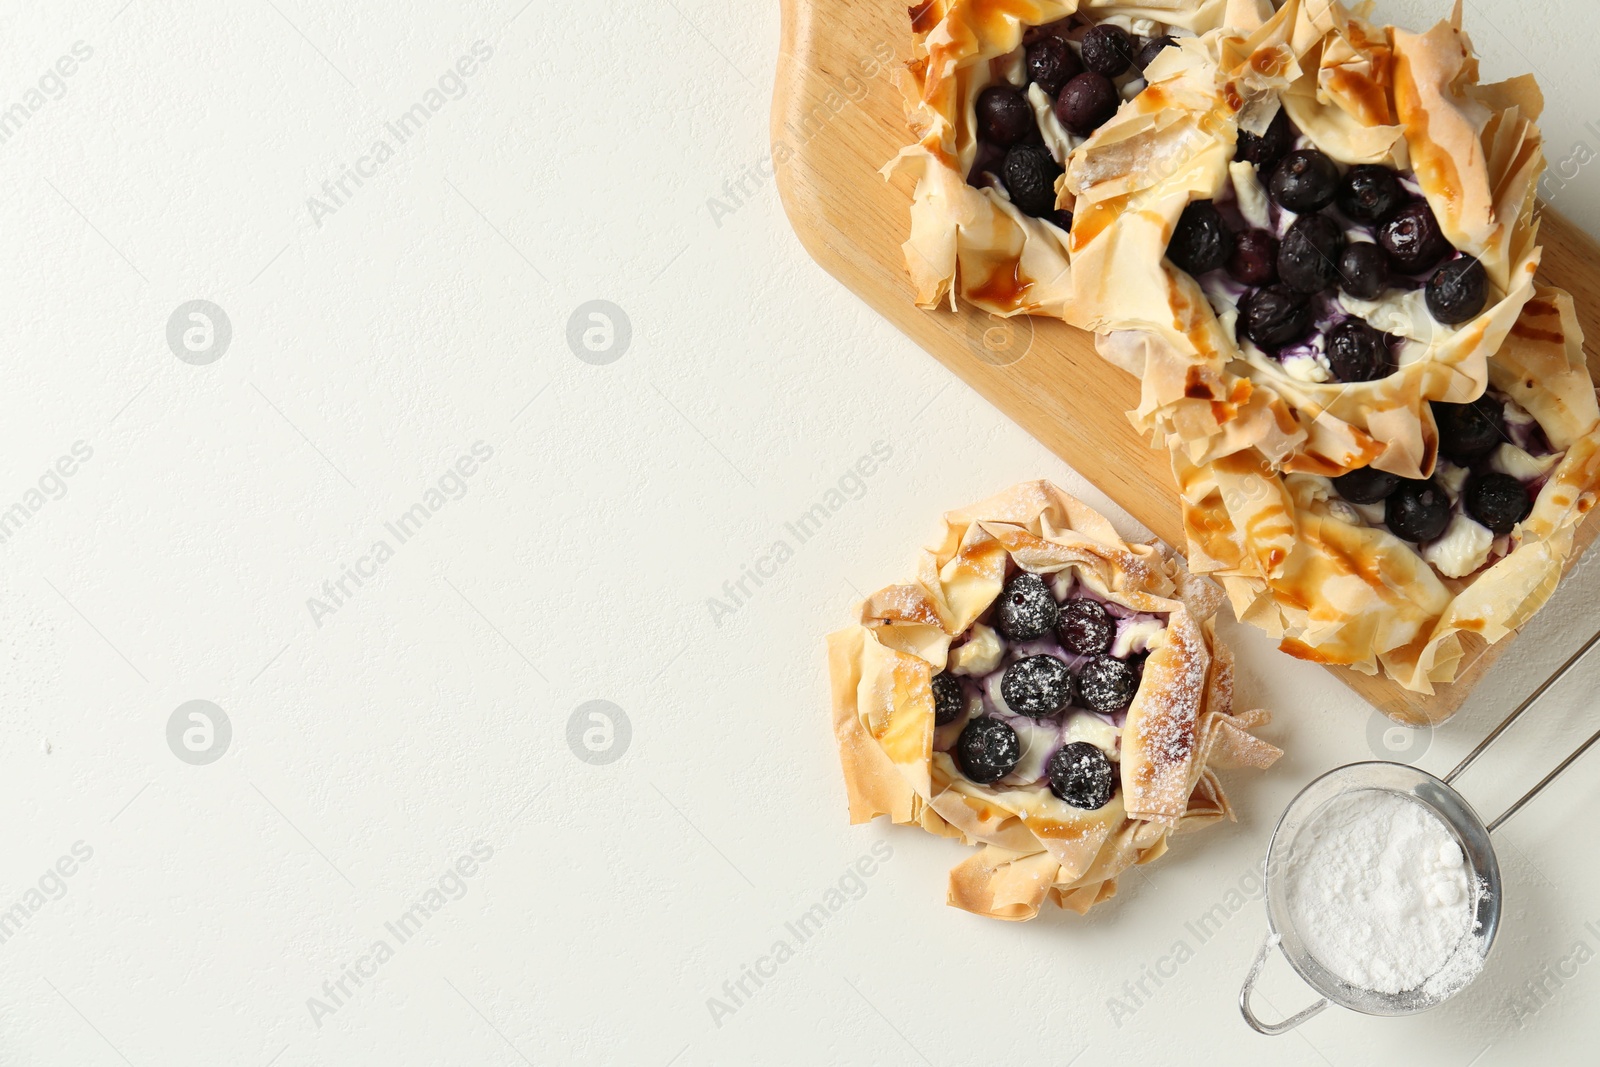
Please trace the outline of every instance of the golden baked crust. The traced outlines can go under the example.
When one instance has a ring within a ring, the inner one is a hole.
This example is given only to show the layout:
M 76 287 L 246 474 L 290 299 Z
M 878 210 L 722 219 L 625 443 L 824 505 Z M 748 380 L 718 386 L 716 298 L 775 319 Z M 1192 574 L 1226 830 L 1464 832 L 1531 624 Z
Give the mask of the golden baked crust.
M 1429 475 L 1438 437 L 1428 402 L 1464 403 L 1481 395 L 1489 380 L 1487 358 L 1500 347 L 1530 296 L 1540 260 L 1534 192 L 1544 162 L 1536 120 L 1543 102 L 1531 78 L 1479 86 L 1471 46 L 1457 19 L 1419 35 L 1373 27 L 1338 3 L 1290 1 L 1262 25 L 1231 25 L 1166 51 L 1146 73 L 1151 85 L 1075 152 L 1063 185 L 1076 199 L 1070 252 L 1074 282 L 1067 320 L 1097 333 L 1103 356 L 1142 378 L 1143 388 L 1134 423 L 1199 466 L 1252 448 L 1283 471 L 1332 475 L 1368 465 L 1411 479 Z M 1238 131 L 1263 132 L 1281 106 L 1316 148 L 1343 164 L 1379 163 L 1411 171 L 1450 242 L 1484 264 L 1492 294 L 1480 315 L 1456 327 L 1435 323 L 1419 299 L 1361 303 L 1361 313 L 1380 328 L 1407 338 L 1398 370 L 1378 382 L 1306 382 L 1236 335 L 1233 311 L 1216 312 L 1199 282 L 1163 258 L 1182 209 L 1254 179 L 1232 167 Z
M 1379 667 L 1407 688 L 1431 694 L 1434 684 L 1453 680 L 1463 654 L 1461 634 L 1474 632 L 1492 644 L 1523 625 L 1552 595 L 1570 558 L 1577 529 L 1600 493 L 1600 415 L 1571 298 L 1559 290 L 1539 288 L 1488 367 L 1493 386 L 1531 414 L 1560 459 L 1538 493 L 1531 514 L 1512 531 L 1500 559 L 1462 581 L 1441 577 L 1412 546 L 1385 530 L 1347 521 L 1324 476 L 1276 472 L 1255 453 L 1242 452 L 1197 465 L 1175 449 L 1172 464 L 1182 495 L 1191 569 L 1220 578 L 1240 619 L 1254 623 L 1280 639 L 1282 649 L 1300 658 L 1375 673 Z
M 1080 913 L 1115 894 L 1119 874 L 1164 852 L 1168 835 L 1232 816 L 1214 770 L 1236 766 L 1269 767 L 1282 753 L 1249 732 L 1269 719 L 1264 711 L 1233 711 L 1233 662 L 1227 647 L 1216 639 L 1212 618 L 1222 598 L 1210 583 L 1194 579 L 1171 554 L 1155 546 L 1124 544 L 1104 517 L 1046 481 L 1024 483 L 979 504 L 946 514 L 943 538 L 921 554 L 914 583 L 882 589 L 864 602 L 859 623 L 828 637 L 834 725 L 854 824 L 882 816 L 984 848 L 951 871 L 948 902 L 966 910 L 1003 919 L 1032 919 L 1046 899 Z M 1121 788 L 1106 806 L 1090 812 L 1068 806 L 1045 787 L 983 786 L 964 778 L 949 755 L 934 748 L 933 676 L 945 669 L 952 640 L 968 629 L 999 595 L 1010 563 L 1041 576 L 1069 572 L 1096 594 L 1134 610 L 1167 615 L 1167 627 L 1155 642 L 1121 734 Z
M 1231 9 L 1255 8 L 1257 0 L 1028 0 L 930 0 L 910 8 L 914 39 L 913 59 L 898 76 L 909 124 L 917 139 L 884 168 L 885 177 L 902 171 L 915 177 L 910 236 L 903 246 L 919 308 L 957 307 L 957 298 L 1002 317 L 1025 313 L 1064 317 L 1071 290 L 1066 233 L 1053 224 L 1024 214 L 993 189 L 977 189 L 966 181 L 978 148 L 973 116 L 977 94 L 1003 77 L 1000 60 L 1020 49 L 1025 31 L 1080 13 L 1097 21 L 1116 21 L 1125 27 L 1133 20 L 1147 20 L 1195 34 L 1223 25 Z

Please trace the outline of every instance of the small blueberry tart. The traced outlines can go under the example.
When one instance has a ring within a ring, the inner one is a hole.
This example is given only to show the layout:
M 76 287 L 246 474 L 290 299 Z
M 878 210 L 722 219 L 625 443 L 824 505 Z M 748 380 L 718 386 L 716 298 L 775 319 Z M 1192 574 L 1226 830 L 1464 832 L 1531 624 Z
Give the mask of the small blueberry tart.
M 1433 457 L 1425 478 L 1404 477 L 1372 464 L 1334 475 L 1275 471 L 1247 452 L 1198 465 L 1174 453 L 1192 568 L 1222 580 L 1238 615 L 1280 637 L 1282 649 L 1302 659 L 1385 672 L 1408 689 L 1425 693 L 1455 678 L 1467 633 L 1494 644 L 1526 623 L 1552 596 L 1574 551 L 1575 533 L 1600 496 L 1600 413 L 1571 296 L 1540 286 L 1489 365 L 1490 384 L 1480 397 L 1463 403 L 1433 402 L 1423 415 Z
M 915 177 L 910 236 L 903 247 L 918 306 L 929 309 L 966 303 L 996 315 L 1037 314 L 1063 318 L 1071 289 L 1067 244 L 1073 216 L 1059 189 L 1071 153 L 1145 87 L 1145 70 L 1183 42 L 1222 24 L 1224 5 L 1217 0 L 1167 0 L 1155 5 L 1137 0 L 1035 0 L 1005 5 L 986 0 L 930 0 L 910 7 L 914 44 L 913 57 L 899 78 L 910 128 L 917 139 L 884 168 L 885 177 L 901 171 Z
M 1505 341 L 1533 292 L 1541 255 L 1535 206 L 1544 158 L 1538 120 L 1543 100 L 1530 77 L 1480 85 L 1470 40 L 1454 20 L 1421 34 L 1372 25 L 1337 2 L 1283 5 L 1268 21 L 1210 31 L 1148 70 L 1149 85 L 1075 151 L 1062 183 L 1076 218 L 1069 249 L 1074 281 L 1067 320 L 1096 333 L 1102 355 L 1144 381 L 1135 421 L 1144 431 L 1178 444 L 1195 463 L 1256 449 L 1276 470 L 1331 475 L 1373 464 L 1412 480 L 1426 478 L 1433 462 L 1429 404 L 1466 402 L 1483 394 L 1490 381 L 1489 360 Z
M 1223 597 L 1211 583 L 1192 577 L 1171 553 L 1155 545 L 1124 543 L 1104 517 L 1045 481 L 1022 484 L 979 504 L 946 515 L 944 536 L 922 555 L 914 582 L 884 589 L 865 600 L 858 624 L 828 637 L 834 722 L 854 824 L 884 815 L 982 848 L 951 871 L 947 901 L 955 907 L 1004 920 L 1031 919 L 1047 900 L 1080 913 L 1112 896 L 1124 871 L 1163 854 L 1170 834 L 1233 816 L 1214 772 L 1231 767 L 1268 768 L 1282 753 L 1251 732 L 1270 720 L 1264 711 L 1234 711 L 1232 655 L 1215 633 L 1213 616 Z
M 1553 593 L 1600 483 L 1600 417 L 1570 296 L 1535 283 L 1541 257 L 1535 199 L 1543 164 L 1539 89 L 1528 76 L 1482 85 L 1458 4 L 1453 17 L 1422 34 L 1374 26 L 1339 3 L 1286 4 L 1265 20 L 1209 32 L 1149 68 L 1147 87 L 1073 153 L 1062 187 L 1075 196 L 1069 321 L 1097 332 L 1099 352 L 1143 381 L 1134 423 L 1169 448 L 1183 503 L 1189 567 L 1223 582 L 1238 617 L 1263 627 L 1299 658 L 1386 675 L 1421 694 L 1455 678 L 1470 633 L 1493 643 L 1524 624 Z

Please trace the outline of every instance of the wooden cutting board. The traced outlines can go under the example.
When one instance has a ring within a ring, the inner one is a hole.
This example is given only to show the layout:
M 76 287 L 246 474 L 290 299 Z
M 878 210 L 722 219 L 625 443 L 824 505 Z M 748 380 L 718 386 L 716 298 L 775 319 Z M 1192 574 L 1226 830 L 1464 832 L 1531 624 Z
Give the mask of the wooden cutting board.
M 1057 321 L 1022 317 L 1002 322 L 979 312 L 925 312 L 915 306 L 900 247 L 909 230 L 910 178 L 885 182 L 878 171 L 910 138 L 891 71 L 910 58 L 912 39 L 905 0 L 783 0 L 782 39 L 772 113 L 772 160 L 785 211 L 805 247 L 820 265 L 1159 536 L 1180 549 L 1185 542 L 1166 455 L 1141 440 L 1124 415 L 1137 404 L 1138 383 L 1097 356 L 1090 335 Z M 1460 678 L 1430 697 L 1408 692 L 1392 682 L 1330 667 L 1354 691 L 1390 715 L 1409 723 L 1438 722 L 1453 714 L 1513 639 L 1488 648 L 1473 635 L 1466 635 L 1468 646 Z M 1547 211 L 1543 227 L 1545 279 L 1574 293 L 1587 337 L 1600 339 L 1600 245 L 1565 220 Z M 1592 516 L 1579 533 L 1579 553 L 1600 533 L 1600 523 Z M 1590 354 L 1591 369 L 1600 377 L 1600 361 Z

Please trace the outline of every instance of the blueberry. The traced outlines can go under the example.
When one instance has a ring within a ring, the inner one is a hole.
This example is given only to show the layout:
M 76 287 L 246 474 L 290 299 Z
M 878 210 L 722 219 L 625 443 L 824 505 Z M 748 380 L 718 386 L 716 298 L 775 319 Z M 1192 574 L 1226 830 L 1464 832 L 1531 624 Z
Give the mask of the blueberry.
M 957 761 L 963 774 L 969 779 L 980 784 L 990 784 L 1010 773 L 1020 759 L 1021 746 L 1015 731 L 1003 721 L 988 716 L 972 719 L 961 733 L 956 746 Z
M 1274 202 L 1285 209 L 1298 213 L 1318 211 L 1332 202 L 1337 194 L 1340 176 L 1337 167 L 1329 157 L 1316 149 L 1302 149 L 1289 153 L 1273 170 L 1268 184 L 1269 194 Z
M 1035 718 L 1054 714 L 1066 708 L 1072 701 L 1072 675 L 1066 663 L 1055 656 L 1042 654 L 1025 657 L 1013 663 L 1006 669 L 1001 681 L 1001 695 L 1007 706 L 1015 713 Z
M 1134 56 L 1133 38 L 1126 31 L 1112 24 L 1100 24 L 1089 30 L 1081 42 L 1082 63 L 1086 69 L 1108 78 L 1115 78 L 1127 71 Z
M 1251 229 L 1237 235 L 1232 253 L 1227 262 L 1228 273 L 1236 280 L 1246 285 L 1257 286 L 1270 285 L 1278 280 L 1276 262 L 1280 243 L 1270 232 L 1260 229 Z
M 1389 286 L 1389 266 L 1387 254 L 1377 244 L 1366 242 L 1349 243 L 1340 257 L 1338 269 L 1340 288 L 1351 296 L 1363 300 L 1376 300 Z
M 1333 286 L 1339 278 L 1338 267 L 1345 245 L 1345 234 L 1332 219 L 1324 215 L 1309 214 L 1296 219 L 1280 243 L 1277 264 L 1278 274 L 1284 285 L 1291 289 L 1308 294 L 1320 292 Z
M 997 602 L 995 623 L 1001 634 L 1011 641 L 1029 641 L 1043 636 L 1055 626 L 1058 614 L 1058 605 L 1042 578 L 1033 573 L 1021 573 L 1006 584 Z
M 1104 607 L 1099 602 L 1085 598 L 1068 600 L 1061 608 L 1057 625 L 1057 637 L 1067 651 L 1081 655 L 1096 655 L 1106 652 L 1110 647 L 1116 633 L 1116 624 Z
M 1497 535 L 1510 534 L 1514 527 L 1531 513 L 1533 504 L 1526 487 L 1515 477 L 1496 472 L 1488 472 L 1473 477 L 1468 483 L 1465 493 L 1465 505 L 1467 514 Z
M 1382 502 L 1399 487 L 1401 480 L 1398 476 L 1370 467 L 1354 470 L 1332 479 L 1334 487 L 1343 499 L 1358 505 L 1370 505 Z
M 979 94 L 976 104 L 976 114 L 979 137 L 1003 146 L 1011 145 L 1023 140 L 1036 129 L 1034 113 L 1025 99 L 1014 87 L 1003 85 L 990 85 Z
M 1232 245 L 1232 237 L 1212 200 L 1190 202 L 1184 209 L 1175 227 L 1167 248 L 1167 257 L 1181 269 L 1192 275 L 1198 275 L 1221 268 L 1227 261 Z
M 931 684 L 934 700 L 936 726 L 944 726 L 959 720 L 964 709 L 965 702 L 961 683 L 957 677 L 948 673 L 941 673 L 932 679 Z
M 1360 320 L 1350 319 L 1336 326 L 1327 336 L 1326 355 L 1335 380 L 1346 383 L 1375 381 L 1388 376 L 1394 369 L 1386 335 Z
M 1167 48 L 1177 46 L 1176 39 L 1170 35 L 1161 35 L 1145 40 L 1140 47 L 1134 62 L 1138 69 L 1142 72 Z
M 1281 108 L 1263 134 L 1258 135 L 1242 130 L 1238 133 L 1235 161 L 1246 161 L 1255 165 L 1261 173 L 1270 174 L 1293 146 L 1295 133 L 1286 111 Z
M 1113 713 L 1125 710 L 1131 703 L 1138 689 L 1138 675 L 1130 665 L 1107 655 L 1100 655 L 1086 664 L 1078 677 L 1078 688 L 1082 699 L 1087 706 L 1102 713 Z
M 1439 434 L 1439 451 L 1462 466 L 1470 466 L 1488 455 L 1507 439 L 1504 427 L 1504 407 L 1500 401 L 1486 395 L 1469 404 L 1432 403 L 1432 411 Z
M 1002 179 L 1013 204 L 1025 214 L 1035 217 L 1049 216 L 1056 208 L 1055 182 L 1063 172 L 1045 147 L 1034 145 L 1016 145 L 1008 150 L 1004 161 Z
M 980 140 L 977 145 L 973 163 L 968 175 L 969 184 L 981 188 L 985 183 L 984 175 L 988 173 L 1002 178 L 1006 153 L 1004 149 L 992 143 Z
M 1440 263 L 1454 249 L 1442 233 L 1432 210 L 1425 201 L 1418 200 L 1402 206 L 1384 220 L 1378 230 L 1378 241 L 1390 258 L 1395 269 L 1400 273 L 1418 275 L 1426 273 Z
M 1265 350 L 1273 351 L 1302 339 L 1310 329 L 1312 316 L 1309 302 L 1304 296 L 1281 285 L 1273 285 L 1255 291 L 1246 296 L 1239 305 L 1238 331 L 1245 338 Z
M 1062 209 L 1057 209 L 1044 217 L 1061 229 L 1070 233 L 1074 218 L 1073 211 Z
M 1386 500 L 1385 523 L 1396 536 L 1415 543 L 1431 541 L 1443 534 L 1451 520 L 1451 502 L 1445 491 L 1432 480 L 1404 480 Z
M 1488 298 L 1488 280 L 1486 272 L 1478 260 L 1468 256 L 1463 256 L 1445 264 L 1434 273 L 1427 285 L 1425 298 L 1430 313 L 1438 321 L 1446 325 L 1459 325 L 1473 319 L 1483 310 Z
M 1354 167 L 1346 173 L 1340 184 L 1336 198 L 1339 209 L 1350 219 L 1360 223 L 1375 224 L 1387 216 L 1404 202 L 1406 194 L 1394 172 L 1384 166 L 1367 164 Z
M 1110 801 L 1115 791 L 1116 777 L 1111 763 L 1100 749 L 1091 743 L 1079 741 L 1065 745 L 1052 755 L 1046 768 L 1051 792 L 1058 798 L 1075 808 L 1083 810 L 1098 810 Z
M 1084 70 L 1077 56 L 1062 37 L 1046 36 L 1038 39 L 1028 46 L 1026 53 L 1026 66 L 1030 81 L 1039 84 L 1044 91 L 1054 98 L 1066 83 Z
M 1103 75 L 1090 71 L 1071 78 L 1058 95 L 1053 112 L 1067 129 L 1079 136 L 1089 136 L 1114 115 L 1121 101 L 1114 84 Z

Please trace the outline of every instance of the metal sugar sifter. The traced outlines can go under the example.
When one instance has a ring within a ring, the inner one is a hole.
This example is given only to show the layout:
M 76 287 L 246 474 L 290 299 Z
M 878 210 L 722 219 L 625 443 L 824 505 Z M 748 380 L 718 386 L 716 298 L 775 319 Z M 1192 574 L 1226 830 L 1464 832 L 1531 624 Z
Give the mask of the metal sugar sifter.
M 1597 633 L 1524 701 L 1443 779 L 1405 764 L 1383 761 L 1361 762 L 1340 767 L 1311 782 L 1291 801 L 1274 831 L 1268 850 L 1265 879 L 1269 934 L 1258 951 L 1240 992 L 1240 1009 L 1249 1026 L 1268 1036 L 1286 1033 L 1323 1011 L 1330 1003 L 1375 1017 L 1409 1015 L 1435 1007 L 1470 985 L 1477 972 L 1452 988 L 1431 991 L 1424 987 L 1390 995 L 1355 986 L 1336 975 L 1312 956 L 1295 926 L 1288 903 L 1287 870 L 1293 862 L 1296 837 L 1330 800 L 1361 791 L 1376 790 L 1407 796 L 1423 805 L 1452 832 L 1464 856 L 1476 922 L 1472 943 L 1486 960 L 1494 943 L 1501 915 L 1501 874 L 1490 835 L 1542 791 L 1600 739 L 1597 731 L 1495 820 L 1486 824 L 1452 783 L 1600 641 Z M 1323 999 L 1276 1024 L 1261 1021 L 1249 1004 L 1254 987 L 1274 945 L 1279 946 L 1290 965 Z

